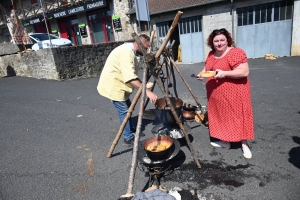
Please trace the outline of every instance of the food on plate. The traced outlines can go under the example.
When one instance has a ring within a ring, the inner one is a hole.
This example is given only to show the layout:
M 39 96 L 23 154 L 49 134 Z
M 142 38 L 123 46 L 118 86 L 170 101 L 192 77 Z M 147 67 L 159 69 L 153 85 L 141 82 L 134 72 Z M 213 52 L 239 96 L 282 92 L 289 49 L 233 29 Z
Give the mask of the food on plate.
M 216 75 L 216 71 L 203 71 L 205 72 L 201 72 L 200 75 L 203 77 L 214 77 Z

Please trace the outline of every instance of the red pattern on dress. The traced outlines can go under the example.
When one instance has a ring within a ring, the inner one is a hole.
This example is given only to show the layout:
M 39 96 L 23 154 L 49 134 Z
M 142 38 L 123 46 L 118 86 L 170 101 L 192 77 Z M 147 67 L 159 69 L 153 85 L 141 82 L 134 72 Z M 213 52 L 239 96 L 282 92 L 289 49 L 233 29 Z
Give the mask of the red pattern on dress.
M 210 136 L 228 142 L 238 142 L 242 140 L 254 140 L 254 128 L 252 107 L 250 81 L 248 77 L 239 79 L 223 78 L 222 79 L 208 78 L 206 84 L 208 102 L 207 106 Z M 214 57 L 213 51 L 210 52 L 206 60 L 206 64 L 205 69 L 206 71 L 219 69 L 225 71 L 232 70 L 241 64 L 248 61 L 246 54 L 242 49 L 236 48 L 231 48 L 224 57 L 218 58 Z

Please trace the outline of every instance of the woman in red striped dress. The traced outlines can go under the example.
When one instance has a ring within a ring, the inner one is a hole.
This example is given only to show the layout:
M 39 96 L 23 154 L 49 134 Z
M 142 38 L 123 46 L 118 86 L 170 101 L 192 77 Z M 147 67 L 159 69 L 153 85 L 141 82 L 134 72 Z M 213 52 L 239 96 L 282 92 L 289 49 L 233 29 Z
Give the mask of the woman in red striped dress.
M 207 106 L 208 110 L 209 132 L 211 137 L 219 139 L 219 141 L 211 142 L 211 146 L 219 147 L 230 148 L 230 142 L 241 142 L 244 157 L 249 159 L 253 156 L 246 141 L 254 139 L 254 131 L 250 83 L 248 76 L 249 74 L 249 69 L 247 57 L 245 53 L 242 49 L 232 47 L 233 41 L 230 34 L 226 29 L 223 28 L 218 30 L 214 30 L 209 36 L 207 43 L 212 49 L 209 53 L 203 70 L 198 74 L 198 80 L 202 80 L 201 72 L 209 71 L 216 71 L 216 76 L 207 79 L 206 86 L 208 102 Z

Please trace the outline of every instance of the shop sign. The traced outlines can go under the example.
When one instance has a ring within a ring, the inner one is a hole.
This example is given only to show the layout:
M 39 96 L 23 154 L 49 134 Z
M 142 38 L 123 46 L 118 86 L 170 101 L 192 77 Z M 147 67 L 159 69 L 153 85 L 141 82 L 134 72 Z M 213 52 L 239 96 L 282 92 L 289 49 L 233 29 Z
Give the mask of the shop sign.
M 30 25 L 40 23 L 44 21 L 44 17 L 42 15 L 40 16 L 29 19 L 21 21 L 23 22 L 23 26 L 25 27 Z
M 82 23 L 78 25 L 80 33 L 80 34 L 83 38 L 87 37 L 87 33 L 86 24 Z
M 51 32 L 53 35 L 58 36 L 60 36 L 58 34 L 58 30 L 56 29 L 52 29 Z
M 114 27 L 114 30 L 117 31 L 121 31 L 122 29 L 120 20 L 120 16 L 118 15 L 113 15 L 112 18 L 113 23 Z
M 85 12 L 91 10 L 100 8 L 106 6 L 106 0 L 93 0 L 95 1 L 91 1 L 80 4 L 62 9 L 61 9 L 58 11 L 52 12 L 45 14 L 45 17 L 47 20 L 56 19 L 73 15 Z M 23 20 L 22 23 L 24 27 L 31 25 L 39 23 L 44 21 L 42 15 L 40 15 L 40 16 L 29 19 Z

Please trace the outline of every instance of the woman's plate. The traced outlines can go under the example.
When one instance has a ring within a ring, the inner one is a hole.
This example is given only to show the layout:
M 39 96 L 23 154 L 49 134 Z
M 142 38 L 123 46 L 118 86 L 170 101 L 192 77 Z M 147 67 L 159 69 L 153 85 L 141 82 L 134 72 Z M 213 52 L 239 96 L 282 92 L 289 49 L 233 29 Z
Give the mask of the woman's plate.
M 216 75 L 216 71 L 205 71 L 200 73 L 201 76 L 206 78 L 210 77 L 214 77 Z

